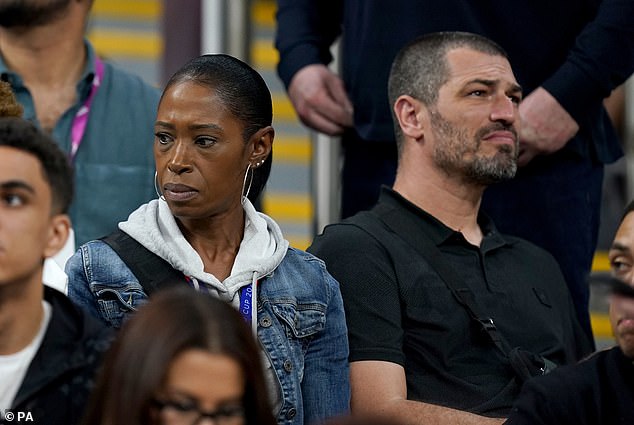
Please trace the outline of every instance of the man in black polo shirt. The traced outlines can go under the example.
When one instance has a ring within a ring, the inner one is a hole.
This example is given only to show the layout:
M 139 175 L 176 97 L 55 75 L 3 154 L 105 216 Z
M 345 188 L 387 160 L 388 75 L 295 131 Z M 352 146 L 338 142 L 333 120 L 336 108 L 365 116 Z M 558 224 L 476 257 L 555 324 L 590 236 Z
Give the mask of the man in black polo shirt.
M 517 167 L 519 122 L 517 109 L 522 95 L 504 51 L 489 39 L 466 33 L 434 33 L 415 40 L 403 48 L 392 65 L 388 90 L 393 110 L 399 154 L 398 172 L 393 189 L 384 188 L 376 208 L 326 228 L 308 250 L 325 260 L 328 270 L 340 281 L 349 327 L 353 412 L 387 414 L 403 423 L 422 424 L 449 423 L 469 424 L 502 423 L 521 385 L 520 367 L 511 367 L 512 349 L 516 347 L 556 365 L 574 362 L 588 352 L 591 346 L 577 322 L 568 290 L 556 261 L 543 250 L 523 240 L 498 233 L 493 223 L 479 209 L 483 192 L 489 184 L 514 177 Z

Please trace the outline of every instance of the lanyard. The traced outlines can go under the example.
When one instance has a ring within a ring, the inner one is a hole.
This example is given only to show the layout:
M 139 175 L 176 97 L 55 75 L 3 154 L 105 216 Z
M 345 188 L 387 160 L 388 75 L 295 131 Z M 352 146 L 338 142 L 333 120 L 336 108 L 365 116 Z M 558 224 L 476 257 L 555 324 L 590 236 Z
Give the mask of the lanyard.
M 240 299 L 239 312 L 247 323 L 251 324 L 253 307 L 253 301 L 252 303 L 253 293 L 253 285 L 249 285 L 244 287 L 240 291 Z M 209 292 L 204 285 L 199 285 L 197 280 L 190 277 L 184 274 L 184 277 L 188 284 L 198 291 L 203 291 L 209 293 Z M 260 281 L 255 281 L 256 286 Z
M 82 141 L 85 131 L 92 102 L 102 82 L 104 74 L 104 63 L 95 55 L 95 75 L 92 82 L 90 93 L 82 105 L 77 112 L 72 122 L 71 135 L 71 150 L 69 156 L 71 162 L 73 162 Z
M 247 323 L 251 323 L 253 303 L 252 304 L 253 289 L 253 285 L 249 285 L 242 288 L 240 292 L 240 306 L 239 311 Z

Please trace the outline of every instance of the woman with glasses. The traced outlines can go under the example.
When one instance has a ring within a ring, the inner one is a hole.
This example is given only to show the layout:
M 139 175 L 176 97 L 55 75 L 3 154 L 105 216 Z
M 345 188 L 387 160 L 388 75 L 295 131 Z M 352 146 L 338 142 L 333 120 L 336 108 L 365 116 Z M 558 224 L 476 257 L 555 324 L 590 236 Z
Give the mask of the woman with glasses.
M 262 77 L 246 63 L 227 55 L 204 55 L 190 61 L 172 76 L 165 87 L 158 106 L 153 147 L 157 173 L 155 179 L 158 198 L 140 207 L 109 237 L 84 244 L 67 263 L 69 297 L 115 329 L 150 296 L 155 288 L 175 283 L 210 294 L 234 306 L 251 326 L 261 346 L 268 390 L 274 414 L 279 424 L 294 425 L 317 422 L 348 412 L 349 396 L 347 330 L 339 285 L 327 271 L 323 262 L 309 253 L 290 247 L 277 223 L 267 215 L 257 211 L 253 204 L 265 185 L 271 170 L 273 137 L 271 95 Z
M 197 425 L 209 424 L 228 425 L 274 425 L 275 420 L 271 412 L 257 344 L 248 327 L 238 312 L 227 304 L 205 294 L 200 294 L 185 285 L 160 291 L 125 324 L 107 355 L 90 402 L 84 423 L 88 425 Z

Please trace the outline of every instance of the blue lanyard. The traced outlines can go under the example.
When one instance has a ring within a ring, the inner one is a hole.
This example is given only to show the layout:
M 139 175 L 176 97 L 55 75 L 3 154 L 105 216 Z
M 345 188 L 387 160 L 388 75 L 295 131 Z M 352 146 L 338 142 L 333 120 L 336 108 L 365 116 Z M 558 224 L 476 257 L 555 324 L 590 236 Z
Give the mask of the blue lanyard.
M 240 313 L 248 324 L 251 324 L 252 313 L 252 309 L 253 305 L 252 306 L 253 288 L 251 284 L 247 286 L 242 288 L 240 292 L 240 304 L 239 311 Z M 257 286 L 257 280 L 256 283 Z
M 240 290 L 240 299 L 239 312 L 243 317 L 246 322 L 251 326 L 251 321 L 253 310 L 252 298 L 253 296 L 253 285 L 247 285 Z M 209 290 L 203 289 L 204 285 L 200 286 L 195 284 L 192 278 L 184 274 L 185 279 L 189 285 L 195 289 L 209 293 Z M 260 281 L 256 281 L 256 287 L 259 282 Z

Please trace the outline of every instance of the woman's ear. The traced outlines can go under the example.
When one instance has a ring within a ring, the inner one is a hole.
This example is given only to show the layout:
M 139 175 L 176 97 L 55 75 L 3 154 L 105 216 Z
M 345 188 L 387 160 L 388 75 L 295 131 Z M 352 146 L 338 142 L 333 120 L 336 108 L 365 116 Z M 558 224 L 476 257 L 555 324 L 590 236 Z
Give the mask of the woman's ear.
M 408 95 L 401 95 L 396 100 L 393 107 L 394 113 L 397 119 L 403 135 L 407 138 L 413 139 L 417 141 L 422 139 L 424 135 L 424 118 L 426 115 L 426 109 L 420 101 Z
M 267 126 L 257 131 L 252 137 L 250 142 L 252 145 L 252 151 L 249 160 L 253 167 L 261 166 L 271 153 L 275 133 L 273 127 Z
M 48 232 L 48 237 L 44 253 L 44 257 L 48 258 L 58 253 L 64 246 L 70 234 L 71 222 L 69 216 L 65 214 L 57 214 L 51 217 Z

